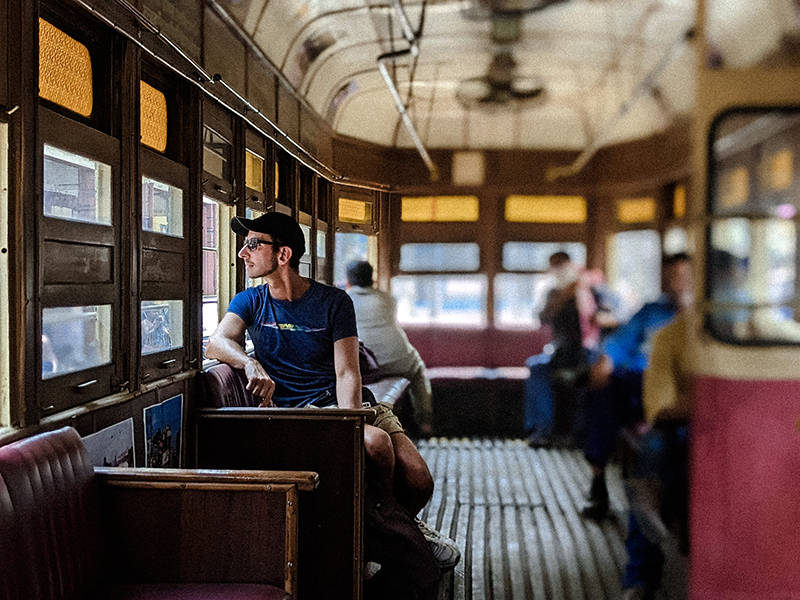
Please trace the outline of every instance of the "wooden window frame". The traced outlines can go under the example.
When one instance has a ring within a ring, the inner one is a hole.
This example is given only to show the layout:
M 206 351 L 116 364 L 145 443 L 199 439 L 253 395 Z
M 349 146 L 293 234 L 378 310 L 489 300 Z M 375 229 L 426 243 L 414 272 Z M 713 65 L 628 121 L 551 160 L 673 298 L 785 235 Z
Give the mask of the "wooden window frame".
M 111 330 L 111 362 L 107 364 L 46 379 L 41 376 L 41 343 L 37 344 L 35 353 L 38 385 L 37 400 L 43 415 L 69 408 L 111 394 L 121 377 L 124 366 L 120 299 L 122 295 L 121 278 L 121 220 L 124 207 L 121 198 L 121 149 L 119 141 L 78 121 L 40 106 L 39 119 L 37 217 L 40 223 L 37 245 L 40 266 L 39 275 L 40 304 L 38 308 L 34 339 L 39 340 L 42 334 L 42 309 L 47 308 L 94 305 L 111 305 L 112 315 Z M 112 169 L 111 185 L 112 221 L 110 225 L 71 221 L 43 215 L 43 150 L 45 143 L 109 164 Z M 105 248 L 111 259 L 110 282 L 87 282 L 76 275 L 73 281 L 48 283 L 44 263 L 49 245 L 69 244 L 75 247 Z

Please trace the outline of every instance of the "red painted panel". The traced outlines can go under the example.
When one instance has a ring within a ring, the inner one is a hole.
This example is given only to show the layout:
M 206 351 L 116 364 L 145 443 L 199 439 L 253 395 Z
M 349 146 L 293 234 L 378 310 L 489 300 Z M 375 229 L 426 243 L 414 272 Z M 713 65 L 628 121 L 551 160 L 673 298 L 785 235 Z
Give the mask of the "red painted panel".
M 426 328 L 406 328 L 405 330 L 411 343 L 418 351 L 427 367 L 454 366 L 479 366 L 491 368 L 523 365 L 526 358 L 541 352 L 544 346 L 550 339 L 550 328 L 531 330 L 463 329 L 440 327 Z
M 800 599 L 800 403 L 800 381 L 744 381 L 699 376 L 695 383 L 695 413 L 692 427 L 691 600 L 780 600 Z

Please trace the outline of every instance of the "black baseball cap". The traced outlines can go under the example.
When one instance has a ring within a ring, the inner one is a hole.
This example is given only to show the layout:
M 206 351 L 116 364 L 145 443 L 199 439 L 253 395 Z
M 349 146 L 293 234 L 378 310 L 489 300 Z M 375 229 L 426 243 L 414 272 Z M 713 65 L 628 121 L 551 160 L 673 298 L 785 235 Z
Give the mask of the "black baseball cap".
M 301 228 L 295 219 L 285 214 L 277 212 L 269 212 L 255 219 L 249 219 L 241 217 L 233 217 L 231 221 L 231 229 L 237 234 L 247 238 L 248 232 L 252 231 L 271 235 L 273 239 L 281 245 L 291 248 L 294 256 L 298 259 L 305 253 L 305 237 Z

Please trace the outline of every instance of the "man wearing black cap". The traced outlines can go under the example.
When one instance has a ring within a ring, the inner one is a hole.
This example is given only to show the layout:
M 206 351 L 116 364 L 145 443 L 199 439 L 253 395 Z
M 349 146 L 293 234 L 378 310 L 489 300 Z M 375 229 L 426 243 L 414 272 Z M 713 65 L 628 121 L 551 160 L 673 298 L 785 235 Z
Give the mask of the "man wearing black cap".
M 209 339 L 205 357 L 219 360 L 244 371 L 248 380 L 247 389 L 262 399 L 261 406 L 295 407 L 337 405 L 341 408 L 362 408 L 362 388 L 358 357 L 359 349 L 356 322 L 352 299 L 343 291 L 300 276 L 298 267 L 305 250 L 305 239 L 298 222 L 286 215 L 272 211 L 253 220 L 234 216 L 230 224 L 234 232 L 246 238 L 239 253 L 249 278 L 264 278 L 266 284 L 244 290 L 235 296 L 219 325 Z M 432 496 L 433 482 L 426 464 L 396 418 L 384 404 L 375 407 L 378 414 L 373 425 L 366 425 L 364 433 L 366 453 L 377 470 L 377 479 L 412 514 L 417 514 Z M 244 351 L 245 331 L 249 332 L 255 351 L 255 359 Z

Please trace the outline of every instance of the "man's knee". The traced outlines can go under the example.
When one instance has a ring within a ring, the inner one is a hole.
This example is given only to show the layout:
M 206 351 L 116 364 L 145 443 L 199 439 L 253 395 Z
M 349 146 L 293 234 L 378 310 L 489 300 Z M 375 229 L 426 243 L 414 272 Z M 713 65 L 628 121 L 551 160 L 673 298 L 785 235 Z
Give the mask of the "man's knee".
M 365 450 L 369 458 L 383 467 L 393 467 L 395 461 L 393 444 L 390 435 L 385 431 L 371 425 L 365 425 L 364 437 Z

